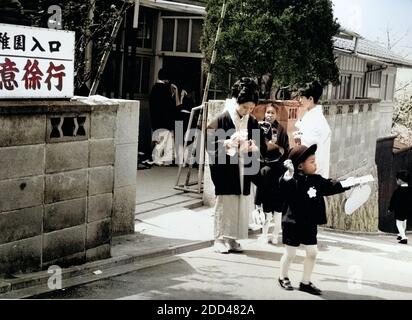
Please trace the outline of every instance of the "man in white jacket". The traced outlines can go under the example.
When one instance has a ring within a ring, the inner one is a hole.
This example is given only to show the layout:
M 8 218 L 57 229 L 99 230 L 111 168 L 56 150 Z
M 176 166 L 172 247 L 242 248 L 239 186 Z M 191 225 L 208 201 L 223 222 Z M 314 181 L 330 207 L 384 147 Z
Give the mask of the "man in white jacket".
M 318 81 L 314 81 L 300 92 L 300 105 L 307 110 L 304 115 L 295 125 L 298 130 L 294 135 L 296 143 L 304 145 L 308 147 L 314 144 L 318 146 L 316 153 L 318 168 L 316 173 L 325 178 L 329 178 L 330 151 L 331 139 L 331 130 L 327 121 L 323 114 L 322 107 L 318 102 L 322 94 L 323 89 L 321 85 Z

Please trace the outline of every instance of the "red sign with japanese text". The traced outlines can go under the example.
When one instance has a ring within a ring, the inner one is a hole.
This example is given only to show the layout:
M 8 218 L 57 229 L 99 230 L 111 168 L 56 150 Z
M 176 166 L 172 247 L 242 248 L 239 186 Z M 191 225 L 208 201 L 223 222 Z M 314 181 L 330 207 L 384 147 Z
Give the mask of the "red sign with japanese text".
M 75 32 L 4 24 L 0 24 L 0 99 L 21 98 L 69 98 L 73 96 L 74 88 L 74 54 Z

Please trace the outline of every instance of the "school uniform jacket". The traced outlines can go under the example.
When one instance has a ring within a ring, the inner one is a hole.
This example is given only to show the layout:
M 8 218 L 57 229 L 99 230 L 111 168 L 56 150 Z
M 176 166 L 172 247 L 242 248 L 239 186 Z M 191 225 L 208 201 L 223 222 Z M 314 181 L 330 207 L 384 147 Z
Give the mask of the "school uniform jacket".
M 285 205 L 283 210 L 282 223 L 288 224 L 317 225 L 327 224 L 325 201 L 323 197 L 341 193 L 350 188 L 343 188 L 340 182 L 329 179 L 326 179 L 319 175 L 306 175 L 299 173 L 295 173 L 293 178 L 286 182 L 282 177 L 280 181 L 281 191 L 285 199 Z
M 260 165 L 259 158 L 261 154 L 248 152 L 249 163 L 245 163 L 244 168 L 250 168 L 255 165 L 256 169 L 256 175 L 244 175 L 240 177 L 238 155 L 230 156 L 226 154 L 226 149 L 222 142 L 230 137 L 235 131 L 235 125 L 228 110 L 219 115 L 208 127 L 207 134 L 207 149 L 210 159 L 210 167 L 211 177 L 215 187 L 215 195 L 241 195 L 241 178 L 243 179 L 243 195 L 250 195 L 250 182 L 254 182 L 259 171 Z M 260 140 L 256 142 L 260 152 L 266 152 L 266 145 L 263 132 L 260 128 L 257 120 L 250 114 L 247 125 L 248 139 Z M 217 134 L 217 129 L 220 134 Z
M 281 124 L 277 120 L 276 119 L 272 125 L 277 131 L 277 142 L 276 144 L 284 149 L 284 153 L 282 156 L 279 149 L 268 151 L 268 150 L 264 153 L 262 153 L 263 156 L 261 161 L 265 164 L 270 164 L 274 162 L 279 162 L 283 163 L 287 159 L 287 155 L 289 151 L 289 140 L 287 132 Z M 265 136 L 266 140 L 272 140 L 272 130 L 271 128 Z

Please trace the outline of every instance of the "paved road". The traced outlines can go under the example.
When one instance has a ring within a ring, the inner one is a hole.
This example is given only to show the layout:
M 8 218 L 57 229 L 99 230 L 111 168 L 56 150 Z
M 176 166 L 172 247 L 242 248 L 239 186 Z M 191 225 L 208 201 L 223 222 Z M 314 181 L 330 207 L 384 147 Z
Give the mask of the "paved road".
M 52 299 L 173 299 L 179 300 L 190 299 L 222 300 L 255 299 L 269 300 L 280 299 L 324 299 L 328 300 L 345 299 L 412 299 L 412 246 L 399 245 L 393 236 L 354 236 L 321 231 L 319 238 L 319 251 L 318 260 L 313 277 L 313 282 L 323 290 L 323 296 L 317 297 L 298 291 L 287 292 L 279 288 L 275 280 L 279 271 L 279 263 L 283 250 L 281 245 L 277 246 L 261 244 L 254 239 L 242 241 L 245 250 L 243 254 L 222 255 L 215 253 L 209 248 L 179 255 L 176 261 L 105 280 L 36 297 Z M 297 287 L 300 281 L 304 251 L 298 249 L 298 254 L 291 268 L 290 276 L 293 285 Z

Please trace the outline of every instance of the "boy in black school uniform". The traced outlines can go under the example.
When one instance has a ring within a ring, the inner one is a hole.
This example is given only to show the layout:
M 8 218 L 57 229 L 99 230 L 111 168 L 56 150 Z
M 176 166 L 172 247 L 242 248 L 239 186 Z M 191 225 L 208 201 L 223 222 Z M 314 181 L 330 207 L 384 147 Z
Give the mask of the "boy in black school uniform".
M 394 192 L 391 198 L 389 208 L 389 212 L 394 212 L 396 221 L 396 225 L 399 232 L 397 240 L 398 240 L 400 244 L 408 244 L 408 239 L 406 236 L 407 220 L 410 215 L 412 210 L 410 206 L 410 200 L 412 197 L 412 188 L 410 188 L 408 183 L 410 179 L 410 174 L 406 171 L 399 171 L 396 176 L 398 187 Z
M 327 223 L 325 202 L 323 197 L 341 193 L 349 189 L 342 187 L 341 183 L 330 179 L 326 179 L 319 175 L 315 174 L 317 169 L 316 162 L 315 153 L 317 149 L 317 144 L 308 147 L 300 145 L 290 150 L 289 158 L 284 164 L 287 169 L 286 173 L 282 177 L 280 181 L 281 190 L 285 198 L 285 205 L 282 218 L 282 239 L 285 246 L 285 252 L 280 262 L 280 276 L 278 280 L 281 287 L 287 290 L 294 290 L 288 277 L 288 273 L 290 265 L 296 254 L 296 249 L 301 245 L 305 245 L 306 253 L 302 280 L 300 284 L 299 290 L 317 295 L 321 295 L 321 291 L 310 282 L 315 263 L 317 252 L 317 226 Z

